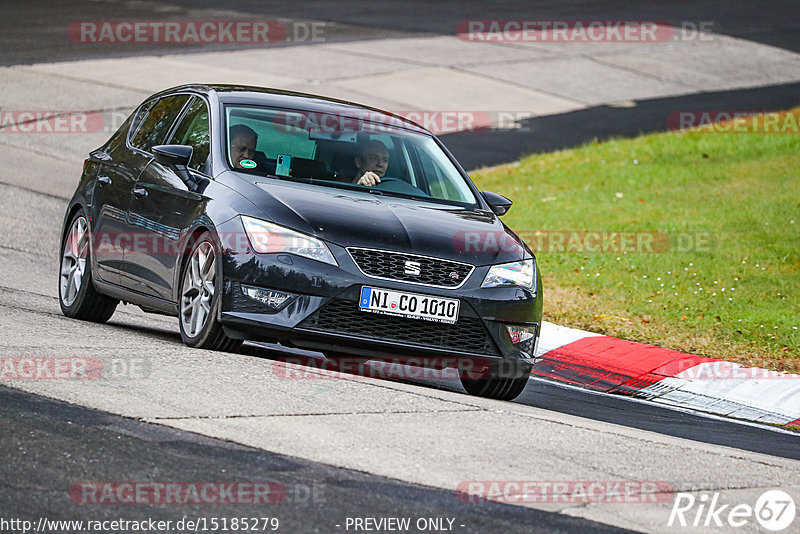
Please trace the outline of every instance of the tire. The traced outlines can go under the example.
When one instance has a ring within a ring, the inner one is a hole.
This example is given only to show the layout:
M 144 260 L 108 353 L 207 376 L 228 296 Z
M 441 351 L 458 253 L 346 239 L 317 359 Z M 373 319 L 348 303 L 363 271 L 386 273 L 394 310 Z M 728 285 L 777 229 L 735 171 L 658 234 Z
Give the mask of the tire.
M 230 338 L 224 332 L 218 318 L 221 301 L 222 286 L 221 263 L 219 259 L 219 248 L 210 231 L 197 236 L 187 260 L 182 268 L 180 291 L 178 301 L 180 333 L 185 344 L 191 347 L 222 351 L 234 351 L 242 344 L 243 340 Z
M 95 289 L 91 269 L 91 252 L 89 227 L 85 213 L 82 208 L 70 220 L 62 240 L 62 250 L 60 266 L 58 295 L 62 313 L 68 317 L 100 323 L 106 322 L 114 313 L 119 301 L 102 294 Z
M 487 376 L 479 378 L 470 377 L 467 373 L 461 373 L 460 380 L 465 390 L 471 395 L 501 400 L 512 400 L 521 394 L 525 388 L 532 368 L 526 365 L 509 367 L 502 365 L 490 369 Z

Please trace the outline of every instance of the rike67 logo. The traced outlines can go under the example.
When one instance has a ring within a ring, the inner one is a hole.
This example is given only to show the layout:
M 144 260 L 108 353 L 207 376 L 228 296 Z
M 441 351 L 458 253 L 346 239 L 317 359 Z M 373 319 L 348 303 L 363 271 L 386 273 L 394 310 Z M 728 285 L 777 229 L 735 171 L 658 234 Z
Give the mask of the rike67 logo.
M 789 494 L 780 490 L 768 490 L 756 500 L 754 507 L 749 504 L 721 504 L 719 492 L 698 494 L 679 492 L 676 497 L 667 523 L 669 527 L 690 527 L 721 528 L 726 529 L 742 527 L 749 524 L 754 520 L 763 528 L 770 531 L 781 531 L 787 529 L 794 521 L 796 513 L 795 502 Z

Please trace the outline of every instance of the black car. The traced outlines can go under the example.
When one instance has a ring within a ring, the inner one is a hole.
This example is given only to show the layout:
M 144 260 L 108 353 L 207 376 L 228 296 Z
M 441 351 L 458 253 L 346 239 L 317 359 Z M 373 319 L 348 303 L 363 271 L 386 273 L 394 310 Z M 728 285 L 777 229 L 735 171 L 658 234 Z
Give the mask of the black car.
M 443 144 L 425 128 L 393 114 L 347 102 L 311 95 L 252 87 L 185 85 L 155 94 L 140 105 L 113 136 L 85 160 L 82 178 L 67 208 L 62 235 L 59 292 L 61 308 L 66 316 L 100 322 L 108 321 L 120 301 L 134 304 L 146 311 L 178 316 L 183 342 L 192 347 L 233 351 L 245 340 L 262 340 L 322 352 L 327 356 L 399 361 L 414 359 L 430 367 L 458 366 L 464 389 L 473 394 L 504 399 L 515 398 L 525 386 L 534 359 L 542 313 L 541 279 L 531 249 L 498 219 L 512 204 L 501 195 L 479 191 Z

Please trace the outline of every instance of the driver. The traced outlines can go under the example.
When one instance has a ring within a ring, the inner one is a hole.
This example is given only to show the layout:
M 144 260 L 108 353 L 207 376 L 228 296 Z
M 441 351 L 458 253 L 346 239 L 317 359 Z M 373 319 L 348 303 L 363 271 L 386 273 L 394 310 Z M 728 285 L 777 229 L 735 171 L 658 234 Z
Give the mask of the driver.
M 230 127 L 230 156 L 234 167 L 240 169 L 246 168 L 240 164 L 242 160 L 252 160 L 255 156 L 256 152 L 257 136 L 256 132 L 247 126 L 239 124 Z
M 389 161 L 389 152 L 385 145 L 381 142 L 376 140 L 372 140 L 363 145 L 359 153 L 355 158 L 355 163 L 357 170 L 356 176 L 351 183 L 366 186 L 374 186 L 381 182 L 381 177 L 385 176 Z

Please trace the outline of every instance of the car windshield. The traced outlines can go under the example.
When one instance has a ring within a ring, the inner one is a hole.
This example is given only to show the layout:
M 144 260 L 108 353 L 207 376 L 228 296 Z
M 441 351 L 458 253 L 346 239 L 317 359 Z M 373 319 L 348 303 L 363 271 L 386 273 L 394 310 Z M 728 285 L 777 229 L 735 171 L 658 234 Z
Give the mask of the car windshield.
M 231 105 L 225 107 L 227 160 L 234 170 L 263 178 L 300 181 L 326 187 L 398 196 L 463 207 L 476 207 L 477 200 L 465 178 L 431 136 L 399 127 L 402 121 L 379 113 L 359 112 L 330 113 L 268 109 L 260 107 Z

